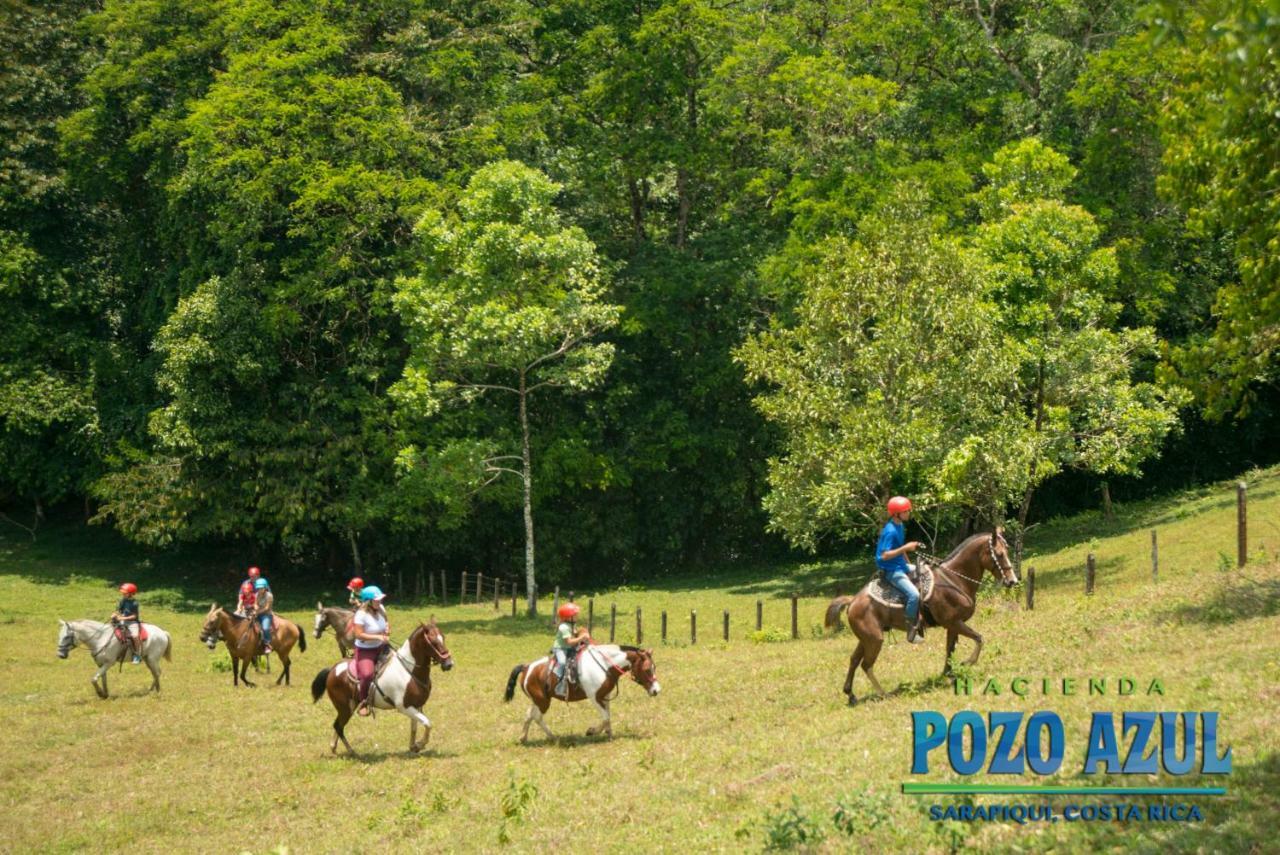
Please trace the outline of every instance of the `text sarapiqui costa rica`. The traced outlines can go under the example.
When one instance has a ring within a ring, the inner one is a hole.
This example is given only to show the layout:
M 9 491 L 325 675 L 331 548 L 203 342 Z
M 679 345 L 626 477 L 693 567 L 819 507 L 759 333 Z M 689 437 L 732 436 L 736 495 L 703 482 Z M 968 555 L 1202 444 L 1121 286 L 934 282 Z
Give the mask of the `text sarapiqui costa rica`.
M 944 753 L 952 770 L 961 775 L 972 775 L 984 771 L 989 774 L 1053 774 L 1060 769 L 1065 755 L 1066 732 L 1060 715 L 1045 709 L 1028 714 L 1020 711 L 979 713 L 965 710 L 949 718 L 937 711 L 912 712 L 913 750 L 911 773 L 929 774 L 932 752 Z M 1218 742 L 1218 713 L 1192 711 L 1130 712 L 1092 712 L 1083 774 L 1155 774 L 1162 771 L 1170 775 L 1203 774 L 1229 774 L 1232 766 L 1232 751 L 1229 746 L 1219 755 Z

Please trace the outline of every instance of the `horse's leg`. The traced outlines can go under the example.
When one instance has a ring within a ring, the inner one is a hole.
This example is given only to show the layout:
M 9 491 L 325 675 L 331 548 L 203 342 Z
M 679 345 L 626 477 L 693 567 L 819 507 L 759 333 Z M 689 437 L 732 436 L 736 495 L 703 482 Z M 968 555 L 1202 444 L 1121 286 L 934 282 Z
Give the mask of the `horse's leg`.
M 595 697 L 592 697 L 592 702 L 600 713 L 602 721 L 598 727 L 592 727 L 587 729 L 587 736 L 593 736 L 597 734 L 603 734 L 612 737 L 610 712 L 607 701 L 603 702 L 598 701 Z
M 114 662 L 109 660 L 108 662 L 100 666 L 92 679 L 93 687 L 100 698 L 104 699 L 108 698 L 109 694 L 107 684 L 107 674 Z
M 160 673 L 158 665 L 158 658 L 154 659 L 148 656 L 143 659 L 153 677 L 153 682 L 151 687 L 151 691 L 160 692 Z
M 885 692 L 874 675 L 873 668 L 883 643 L 882 637 L 868 639 L 864 640 L 865 650 L 862 665 L 863 670 L 879 696 L 884 696 Z
M 402 707 L 397 710 L 409 718 L 411 723 L 410 742 L 409 751 L 417 752 L 424 748 L 429 740 L 431 731 L 431 722 L 421 709 L 410 707 Z M 421 744 L 417 744 L 416 731 L 418 724 L 422 724 L 424 731 L 424 736 Z
M 240 680 L 247 686 L 253 688 L 257 685 L 248 679 L 247 674 L 251 659 L 245 658 L 242 662 L 240 677 Z
M 955 628 L 948 626 L 947 628 L 946 651 L 944 660 L 943 677 L 952 675 L 952 667 L 951 658 L 954 652 L 958 638 L 958 634 Z
M 856 697 L 853 693 L 852 687 L 857 668 L 861 663 L 862 658 L 864 654 L 864 646 L 860 640 L 851 655 L 843 691 L 849 697 L 849 704 L 852 705 L 856 703 Z
M 958 621 L 948 627 L 961 635 L 973 640 L 976 646 L 973 653 L 966 663 L 969 666 L 974 665 L 978 660 L 983 644 L 983 639 L 981 635 L 969 627 L 962 621 Z
M 276 679 L 276 685 L 280 685 L 282 679 L 287 687 L 290 683 L 289 675 L 290 673 L 290 660 L 288 656 L 291 645 L 288 648 L 282 647 L 275 651 L 282 663 L 283 667 L 281 675 Z

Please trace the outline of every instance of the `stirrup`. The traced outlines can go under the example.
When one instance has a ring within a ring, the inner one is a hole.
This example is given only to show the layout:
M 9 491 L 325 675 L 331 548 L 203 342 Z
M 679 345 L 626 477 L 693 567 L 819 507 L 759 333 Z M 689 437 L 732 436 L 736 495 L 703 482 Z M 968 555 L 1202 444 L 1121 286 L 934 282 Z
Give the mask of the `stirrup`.
M 907 639 L 909 643 L 916 644 L 924 642 L 924 630 L 917 624 L 908 628 L 907 633 Z

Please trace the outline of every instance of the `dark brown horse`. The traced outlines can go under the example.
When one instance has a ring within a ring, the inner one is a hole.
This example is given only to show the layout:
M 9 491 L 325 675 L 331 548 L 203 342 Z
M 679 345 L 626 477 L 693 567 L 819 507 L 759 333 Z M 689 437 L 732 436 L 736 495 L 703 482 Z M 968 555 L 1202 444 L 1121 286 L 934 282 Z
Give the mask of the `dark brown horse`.
M 231 613 L 214 603 L 205 619 L 199 639 L 212 648 L 219 637 L 224 641 L 233 663 L 233 686 L 242 681 L 251 688 L 256 685 L 248 680 L 246 672 L 251 661 L 261 653 L 261 631 L 254 620 Z M 305 636 L 298 625 L 276 614 L 272 634 L 272 650 L 281 660 L 283 671 L 276 681 L 277 686 L 283 681 L 287 686 L 290 682 L 290 652 L 297 643 L 303 653 L 306 649 Z
M 982 636 L 967 625 L 976 608 L 976 593 L 984 573 L 989 571 L 1008 588 L 1019 582 L 1008 555 L 1008 546 L 999 527 L 994 532 L 977 534 L 962 542 L 935 570 L 935 583 L 929 601 L 920 605 L 927 624 L 945 627 L 947 631 L 946 657 L 942 674 L 951 674 L 951 658 L 960 635 L 972 639 L 976 646 L 966 665 L 976 664 L 983 644 Z M 843 690 L 850 706 L 857 703 L 852 683 L 857 669 L 860 665 L 879 696 L 885 694 L 872 670 L 882 647 L 884 630 L 891 628 L 906 631 L 905 609 L 901 606 L 887 606 L 872 599 L 865 587 L 857 595 L 836 597 L 828 607 L 826 621 L 828 627 L 837 626 L 843 612 L 859 641 L 852 654 Z
M 315 637 L 318 641 L 326 628 L 332 627 L 342 658 L 349 658 L 352 654 L 352 647 L 347 633 L 350 622 L 354 615 L 354 610 L 334 606 L 326 607 L 318 600 L 314 629 Z
M 609 704 L 619 679 L 627 673 L 653 697 L 660 692 L 651 650 L 630 646 L 589 644 L 578 655 L 578 681 L 571 686 L 567 699 L 552 693 L 551 657 L 544 657 L 528 665 L 517 665 L 511 672 L 504 696 L 507 703 L 513 699 L 517 681 L 532 701 L 524 723 L 521 742 L 527 742 L 530 723 L 536 721 L 549 738 L 555 738 L 543 719 L 553 698 L 568 702 L 590 699 L 602 716 L 601 725 L 588 729 L 587 735 L 603 734 L 612 736 Z
M 433 618 L 428 622 L 419 624 L 400 647 L 389 654 L 390 658 L 380 670 L 369 690 L 369 705 L 375 709 L 391 709 L 406 715 L 411 721 L 409 750 L 416 753 L 426 746 L 431 734 L 431 723 L 422 710 L 431 694 L 431 663 L 439 664 L 444 671 L 450 670 L 454 664 L 443 637 Z M 314 703 L 326 692 L 337 712 L 333 725 L 334 734 L 330 752 L 335 753 L 339 739 L 352 756 L 354 751 L 345 737 L 345 727 L 354 713 L 359 701 L 359 689 L 353 673 L 353 661 L 345 660 L 334 666 L 321 670 L 313 681 L 311 689 Z M 421 723 L 425 730 L 421 743 L 417 743 L 416 730 Z

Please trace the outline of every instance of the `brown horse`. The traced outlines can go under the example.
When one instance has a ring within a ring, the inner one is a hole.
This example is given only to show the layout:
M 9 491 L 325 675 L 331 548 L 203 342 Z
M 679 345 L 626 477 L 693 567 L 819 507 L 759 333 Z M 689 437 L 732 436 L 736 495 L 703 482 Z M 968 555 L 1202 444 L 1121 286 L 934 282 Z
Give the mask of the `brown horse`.
M 242 681 L 246 686 L 256 687 L 247 677 L 247 670 L 250 663 L 256 656 L 261 655 L 261 631 L 254 620 L 231 613 L 214 603 L 207 615 L 199 638 L 212 649 L 219 637 L 224 641 L 233 663 L 233 686 Z M 281 660 L 284 669 L 275 682 L 290 685 L 290 652 L 297 643 L 303 653 L 306 649 L 306 638 L 298 625 L 276 614 L 272 634 L 272 650 Z
M 552 692 L 551 657 L 544 657 L 528 665 L 517 665 L 511 672 L 504 696 L 506 702 L 512 701 L 517 681 L 532 701 L 524 723 L 521 742 L 527 742 L 530 723 L 536 721 L 550 739 L 556 738 L 542 719 L 554 698 L 568 702 L 590 699 L 602 716 L 601 725 L 586 730 L 589 737 L 599 733 L 612 736 L 609 703 L 621 676 L 627 673 L 653 697 L 660 692 L 651 650 L 630 646 L 589 644 L 578 653 L 578 681 L 572 685 L 567 698 L 562 698 Z
M 433 618 L 428 622 L 419 624 L 399 648 L 389 654 L 390 658 L 378 673 L 369 689 L 369 705 L 375 709 L 391 709 L 406 715 L 411 721 L 409 750 L 416 753 L 426 746 L 431 734 L 431 723 L 422 710 L 430 696 L 431 690 L 430 670 L 434 661 L 446 672 L 454 665 L 443 636 Z M 359 689 L 352 661 L 344 660 L 334 666 L 321 670 L 313 681 L 311 689 L 314 703 L 326 692 L 337 712 L 333 725 L 334 734 L 330 752 L 335 753 L 340 739 L 350 755 L 355 753 L 345 737 L 344 731 L 359 702 Z M 416 741 L 416 729 L 420 723 L 424 726 L 424 735 L 420 744 Z
M 322 602 L 318 601 L 314 629 L 315 637 L 318 641 L 327 627 L 332 627 L 342 658 L 349 658 L 353 651 L 347 636 L 347 631 L 354 614 L 353 610 L 335 606 L 325 607 Z
M 983 643 L 982 636 L 964 623 L 973 616 L 976 605 L 976 593 L 984 572 L 991 571 L 1008 589 L 1019 582 L 1010 562 L 1002 528 L 989 533 L 980 533 L 965 539 L 935 570 L 935 584 L 928 602 L 920 604 L 927 624 L 945 627 L 947 631 L 946 657 L 943 672 L 944 676 L 951 674 L 951 658 L 960 635 L 972 639 L 976 646 L 966 665 L 973 665 L 978 659 Z M 879 696 L 885 693 L 872 671 L 882 646 L 884 630 L 890 628 L 906 631 L 905 610 L 902 606 L 891 607 L 875 601 L 865 588 L 856 595 L 837 597 L 828 605 L 826 627 L 838 626 L 841 614 L 846 614 L 849 624 L 859 641 L 852 654 L 843 690 L 851 706 L 858 702 L 852 688 L 856 670 L 860 665 Z

